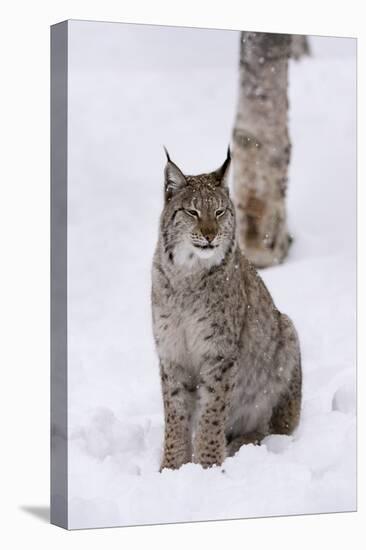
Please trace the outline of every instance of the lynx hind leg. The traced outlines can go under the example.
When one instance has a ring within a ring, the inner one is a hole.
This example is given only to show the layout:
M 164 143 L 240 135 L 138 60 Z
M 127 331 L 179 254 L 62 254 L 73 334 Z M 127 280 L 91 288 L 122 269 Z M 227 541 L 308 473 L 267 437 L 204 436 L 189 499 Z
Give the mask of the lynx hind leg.
M 279 396 L 278 403 L 274 406 L 270 423 L 270 433 L 275 434 L 284 434 L 288 435 L 292 433 L 299 423 L 301 407 L 302 387 L 302 381 L 301 358 L 299 342 L 296 330 L 290 318 L 283 314 L 281 316 L 281 343 L 280 352 L 277 357 L 277 365 L 280 371 L 283 364 L 285 373 L 290 368 L 290 377 L 287 385 L 284 391 Z
M 270 423 L 270 433 L 275 434 L 279 434 L 290 435 L 295 430 L 299 423 L 301 407 L 301 387 L 302 383 L 301 368 L 300 360 L 296 367 L 286 392 L 281 395 L 278 404 L 274 407 Z
M 260 445 L 262 440 L 266 436 L 258 431 L 254 431 L 247 434 L 241 435 L 236 436 L 228 439 L 227 446 L 227 457 L 231 457 L 235 455 L 243 445 L 253 444 L 256 445 Z

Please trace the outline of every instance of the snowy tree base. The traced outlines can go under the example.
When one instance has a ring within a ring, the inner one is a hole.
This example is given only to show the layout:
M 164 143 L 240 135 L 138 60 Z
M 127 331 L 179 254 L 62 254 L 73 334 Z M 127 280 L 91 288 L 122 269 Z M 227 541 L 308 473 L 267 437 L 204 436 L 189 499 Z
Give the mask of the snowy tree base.
M 279 250 L 270 250 L 264 246 L 260 247 L 242 246 L 242 250 L 245 255 L 251 263 L 257 268 L 263 268 L 272 267 L 280 264 L 284 261 L 287 256 L 288 251 L 291 241 L 290 235 L 286 235 L 283 242 L 279 248 Z

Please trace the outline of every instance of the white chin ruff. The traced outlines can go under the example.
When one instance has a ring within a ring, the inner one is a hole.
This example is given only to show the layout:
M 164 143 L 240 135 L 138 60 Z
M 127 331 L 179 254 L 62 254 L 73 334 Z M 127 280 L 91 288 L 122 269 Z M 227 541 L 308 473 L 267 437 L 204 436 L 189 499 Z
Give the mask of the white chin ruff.
M 204 248 L 194 247 L 193 250 L 197 257 L 204 259 L 212 258 L 217 252 L 217 248 Z
M 187 267 L 191 269 L 195 269 L 198 267 L 204 267 L 208 268 L 221 262 L 224 256 L 224 252 L 221 246 L 213 248 L 201 248 L 193 246 L 191 243 L 184 243 L 177 247 L 176 248 L 174 254 L 174 263 L 183 267 Z

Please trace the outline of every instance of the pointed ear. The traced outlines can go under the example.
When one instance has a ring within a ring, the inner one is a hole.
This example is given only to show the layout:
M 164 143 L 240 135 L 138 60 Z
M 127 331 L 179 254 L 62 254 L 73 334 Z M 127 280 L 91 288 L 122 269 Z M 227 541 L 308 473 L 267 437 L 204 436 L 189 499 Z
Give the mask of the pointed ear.
M 228 174 L 231 161 L 231 156 L 230 147 L 228 147 L 227 154 L 227 156 L 222 166 L 214 172 L 215 177 L 217 181 L 217 186 L 221 186 L 219 185 L 226 186 L 227 184 L 227 176 Z
M 172 162 L 168 153 L 165 147 L 164 148 L 167 157 L 167 161 L 164 172 L 165 178 L 165 194 L 166 200 L 169 200 L 175 193 L 181 189 L 187 184 L 185 176 L 175 163 Z

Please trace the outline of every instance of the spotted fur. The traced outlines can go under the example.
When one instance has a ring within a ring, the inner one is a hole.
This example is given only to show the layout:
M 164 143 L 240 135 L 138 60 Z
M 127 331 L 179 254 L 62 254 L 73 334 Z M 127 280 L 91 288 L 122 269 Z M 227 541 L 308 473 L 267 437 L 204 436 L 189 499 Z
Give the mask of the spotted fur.
M 152 276 L 152 311 L 154 336 L 159 357 L 165 417 L 164 451 L 161 468 L 178 468 L 183 464 L 192 460 L 206 467 L 221 464 L 226 456 L 233 454 L 245 443 L 258 443 L 268 433 L 290 434 L 298 424 L 301 404 L 301 369 L 299 344 L 296 331 L 290 319 L 279 312 L 261 278 L 240 251 L 235 238 L 235 213 L 226 182 L 230 159 L 230 152 L 222 167 L 215 172 L 193 176 L 185 176 L 169 156 L 165 170 L 165 200 L 160 222 L 159 237 L 153 261 Z

